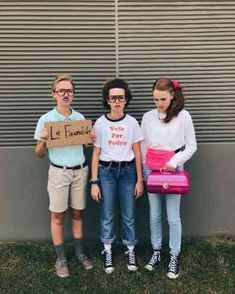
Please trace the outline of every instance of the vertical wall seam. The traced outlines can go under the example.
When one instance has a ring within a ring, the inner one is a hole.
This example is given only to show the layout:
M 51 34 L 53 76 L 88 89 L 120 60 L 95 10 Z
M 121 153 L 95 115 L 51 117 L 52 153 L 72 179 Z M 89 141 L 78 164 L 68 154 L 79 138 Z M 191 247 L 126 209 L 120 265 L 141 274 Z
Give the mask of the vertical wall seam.
M 116 77 L 119 77 L 119 49 L 118 51 L 119 47 L 118 32 L 118 0 L 115 0 L 115 46 L 116 62 Z

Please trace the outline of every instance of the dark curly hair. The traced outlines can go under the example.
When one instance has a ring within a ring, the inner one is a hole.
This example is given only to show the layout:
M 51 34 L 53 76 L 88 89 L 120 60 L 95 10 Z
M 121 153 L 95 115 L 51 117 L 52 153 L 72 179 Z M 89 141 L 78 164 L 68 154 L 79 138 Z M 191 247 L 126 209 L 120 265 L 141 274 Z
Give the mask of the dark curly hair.
M 102 90 L 103 96 L 103 103 L 104 107 L 110 109 L 110 105 L 108 104 L 109 94 L 110 90 L 114 88 L 120 88 L 124 90 L 125 91 L 126 105 L 124 106 L 128 106 L 130 101 L 132 98 L 131 89 L 130 89 L 128 84 L 125 80 L 117 78 L 114 79 L 106 81 L 103 87 L 103 92 Z

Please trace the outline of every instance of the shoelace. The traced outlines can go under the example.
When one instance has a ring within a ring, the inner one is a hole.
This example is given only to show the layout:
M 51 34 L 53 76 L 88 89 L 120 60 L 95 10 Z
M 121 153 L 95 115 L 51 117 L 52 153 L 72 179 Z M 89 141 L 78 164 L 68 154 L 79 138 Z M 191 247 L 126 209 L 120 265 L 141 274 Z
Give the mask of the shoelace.
M 103 249 L 102 254 L 105 254 L 105 265 L 108 266 L 112 266 L 112 252 L 108 250 L 106 250 L 108 251 L 104 250 Z
M 61 262 L 61 265 L 64 266 L 62 267 L 67 266 L 67 260 L 66 262 L 65 260 Z
M 67 261 L 66 260 L 62 260 L 57 263 L 57 268 L 60 270 L 67 270 Z
M 171 257 L 169 265 L 169 271 L 174 272 L 176 272 L 178 264 L 178 261 L 177 256 L 173 255 L 171 255 Z
M 154 252 L 149 262 L 150 265 L 154 265 L 156 262 L 160 261 L 160 251 L 154 251 Z
M 127 251 L 124 253 L 128 255 L 128 259 L 130 264 L 136 264 L 135 252 L 132 250 L 128 250 L 130 251 Z

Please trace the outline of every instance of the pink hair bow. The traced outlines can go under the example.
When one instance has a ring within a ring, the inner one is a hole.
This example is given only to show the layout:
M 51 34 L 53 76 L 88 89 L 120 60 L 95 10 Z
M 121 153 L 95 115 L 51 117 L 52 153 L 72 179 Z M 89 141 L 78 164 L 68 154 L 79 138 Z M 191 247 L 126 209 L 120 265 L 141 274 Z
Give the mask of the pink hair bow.
M 179 89 L 180 88 L 180 84 L 179 80 L 172 80 L 173 88 L 175 89 Z

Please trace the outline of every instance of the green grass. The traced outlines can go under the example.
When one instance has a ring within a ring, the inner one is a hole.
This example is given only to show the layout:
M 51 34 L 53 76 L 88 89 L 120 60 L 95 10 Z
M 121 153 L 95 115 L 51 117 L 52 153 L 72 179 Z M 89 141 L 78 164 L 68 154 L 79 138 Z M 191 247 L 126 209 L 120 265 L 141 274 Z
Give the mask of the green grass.
M 87 271 L 83 270 L 74 257 L 72 242 L 68 242 L 66 247 L 70 270 L 70 277 L 63 279 L 58 278 L 54 272 L 53 265 L 55 260 L 55 256 L 53 248 L 51 244 L 47 242 L 40 243 L 38 242 L 0 243 L 0 293 L 72 293 L 139 293 L 143 294 L 152 293 L 189 293 L 191 294 L 196 293 L 215 294 L 219 293 L 228 294 L 235 294 L 235 237 L 221 237 L 219 238 L 184 238 L 182 244 L 181 273 L 180 278 L 174 281 L 167 278 L 166 273 L 168 258 L 167 249 L 163 250 L 161 265 L 153 272 L 148 272 L 143 268 L 149 256 L 151 249 L 149 243 L 139 243 L 137 250 L 139 262 L 139 271 L 134 273 L 128 272 L 126 266 L 123 253 L 125 249 L 119 244 L 115 245 L 114 250 L 115 272 L 110 275 L 104 274 L 102 258 L 100 254 L 101 246 L 97 243 L 87 243 L 88 250 L 93 258 L 94 264 L 94 269 Z M 164 243 L 164 249 L 168 245 Z

